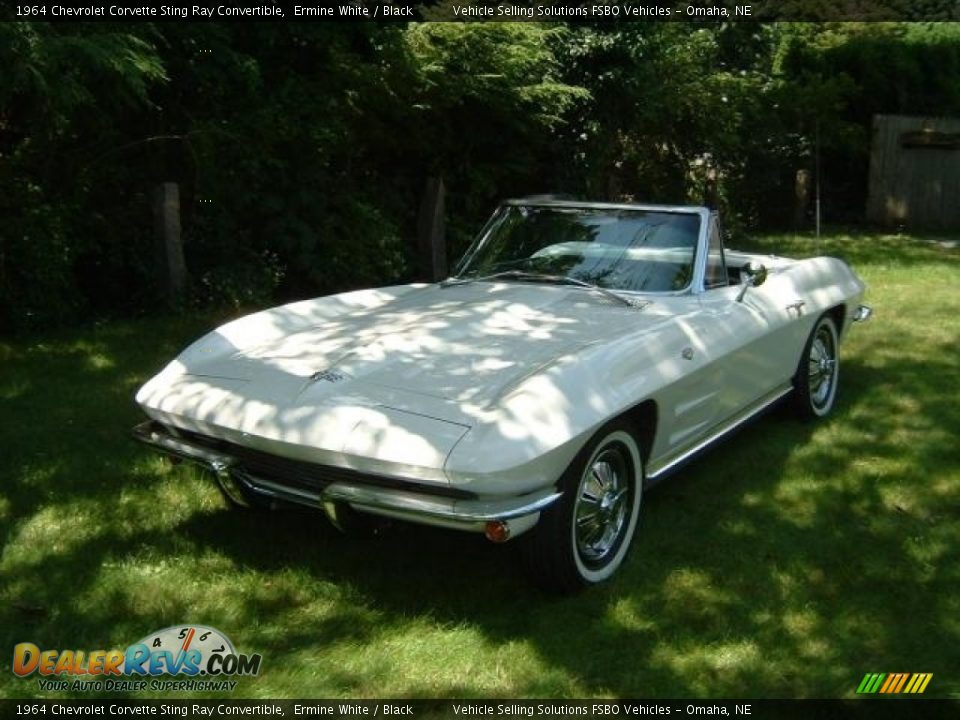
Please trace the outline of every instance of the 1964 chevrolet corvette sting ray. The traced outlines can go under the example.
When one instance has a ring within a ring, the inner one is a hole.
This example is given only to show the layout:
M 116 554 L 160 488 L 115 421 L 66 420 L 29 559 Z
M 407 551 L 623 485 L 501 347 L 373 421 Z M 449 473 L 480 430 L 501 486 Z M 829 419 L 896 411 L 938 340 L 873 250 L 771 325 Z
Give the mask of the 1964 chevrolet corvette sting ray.
M 643 489 L 755 414 L 789 394 L 803 416 L 825 417 L 834 405 L 839 374 L 839 344 L 853 323 L 870 317 L 870 308 L 859 304 L 865 285 L 843 261 L 829 257 L 795 260 L 724 250 L 717 216 L 706 208 L 574 202 L 530 199 L 504 202 L 471 246 L 452 277 L 443 282 L 363 290 L 289 304 L 232 321 L 195 342 L 141 388 L 135 399 L 151 419 L 134 430 L 140 439 L 168 454 L 192 460 L 212 470 L 228 498 L 243 506 L 293 502 L 323 509 L 338 526 L 359 512 L 478 532 L 498 543 L 520 535 L 536 578 L 552 589 L 567 591 L 605 580 L 620 567 L 636 532 Z

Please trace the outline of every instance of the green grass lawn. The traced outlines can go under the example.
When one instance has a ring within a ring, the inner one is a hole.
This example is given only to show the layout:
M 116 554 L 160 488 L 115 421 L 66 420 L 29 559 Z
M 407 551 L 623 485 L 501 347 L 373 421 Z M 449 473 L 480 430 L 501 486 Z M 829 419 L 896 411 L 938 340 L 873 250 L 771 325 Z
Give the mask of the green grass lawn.
M 807 425 L 778 410 L 742 431 L 648 495 L 636 546 L 615 581 L 570 599 L 546 598 L 530 586 L 511 545 L 494 546 L 477 537 L 405 526 L 373 538 L 346 539 L 311 512 L 260 513 L 232 511 L 199 471 L 171 465 L 131 440 L 129 428 L 141 419 L 132 399 L 135 389 L 183 346 L 220 319 L 207 317 L 118 322 L 0 343 L 0 652 L 7 658 L 0 673 L 0 697 L 42 696 L 35 678 L 17 679 L 10 670 L 13 644 L 28 640 L 48 649 L 121 649 L 154 630 L 182 622 L 212 625 L 230 636 L 240 651 L 263 653 L 261 676 L 239 682 L 236 697 L 706 696 L 851 697 L 865 672 L 933 672 L 926 696 L 960 696 L 960 250 L 895 236 L 833 235 L 823 241 L 823 253 L 845 257 L 866 280 L 875 320 L 855 329 L 844 346 L 839 405 L 828 421 Z M 753 241 L 751 247 L 794 256 L 817 254 L 813 239 L 777 236 Z

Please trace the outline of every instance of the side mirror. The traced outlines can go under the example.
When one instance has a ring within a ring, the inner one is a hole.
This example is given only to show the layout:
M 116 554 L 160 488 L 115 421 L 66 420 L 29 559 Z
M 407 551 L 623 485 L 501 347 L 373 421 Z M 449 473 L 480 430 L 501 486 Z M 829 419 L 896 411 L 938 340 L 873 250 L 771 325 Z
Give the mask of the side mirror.
M 743 268 L 741 272 L 747 276 L 741 281 L 741 289 L 736 298 L 737 302 L 742 302 L 747 290 L 752 287 L 757 287 L 761 285 L 766 281 L 768 273 L 767 268 L 762 264 L 750 261 Z

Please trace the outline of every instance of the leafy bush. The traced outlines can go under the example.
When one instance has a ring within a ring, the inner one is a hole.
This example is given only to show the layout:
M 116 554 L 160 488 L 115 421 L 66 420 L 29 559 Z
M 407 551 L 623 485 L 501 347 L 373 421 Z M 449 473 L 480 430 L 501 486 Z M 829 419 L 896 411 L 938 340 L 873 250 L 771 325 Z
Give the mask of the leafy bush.
M 191 303 L 254 305 L 415 278 L 417 212 L 426 178 L 442 177 L 448 190 L 446 226 L 451 263 L 461 253 L 500 198 L 534 193 L 566 192 L 580 197 L 717 204 L 731 226 L 785 225 L 792 219 L 795 172 L 813 169 L 818 127 L 825 214 L 833 220 L 857 221 L 864 205 L 871 119 L 874 112 L 960 114 L 960 30 L 951 24 L 657 23 L 578 24 L 526 23 L 123 25 L 0 23 L 0 249 L 0 324 L 9 330 L 63 323 L 90 313 L 111 314 L 157 308 L 159 301 L 150 198 L 158 182 L 177 181 L 181 189 L 184 250 L 192 279 Z
M 267 305 L 274 297 L 284 273 L 280 260 L 276 255 L 266 252 L 263 256 L 237 260 L 231 264 L 213 268 L 204 273 L 193 288 L 194 300 L 201 305 L 238 309 L 248 307 L 261 307 Z

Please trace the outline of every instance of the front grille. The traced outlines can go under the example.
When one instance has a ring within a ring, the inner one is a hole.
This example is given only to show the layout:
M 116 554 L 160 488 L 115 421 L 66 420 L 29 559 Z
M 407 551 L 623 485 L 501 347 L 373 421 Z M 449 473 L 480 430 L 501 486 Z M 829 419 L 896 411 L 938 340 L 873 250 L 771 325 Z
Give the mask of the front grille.
M 177 429 L 172 431 L 159 425 L 161 431 L 187 441 L 191 444 L 228 455 L 236 460 L 236 467 L 252 476 L 292 488 L 317 493 L 333 483 L 339 482 L 412 492 L 456 499 L 475 499 L 476 495 L 470 492 L 445 486 L 430 485 L 391 477 L 361 472 L 352 469 L 316 464 L 278 456 L 193 432 Z

